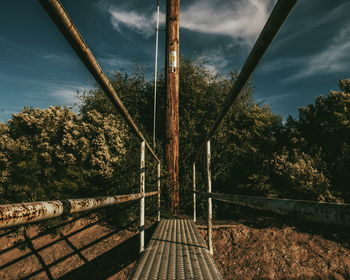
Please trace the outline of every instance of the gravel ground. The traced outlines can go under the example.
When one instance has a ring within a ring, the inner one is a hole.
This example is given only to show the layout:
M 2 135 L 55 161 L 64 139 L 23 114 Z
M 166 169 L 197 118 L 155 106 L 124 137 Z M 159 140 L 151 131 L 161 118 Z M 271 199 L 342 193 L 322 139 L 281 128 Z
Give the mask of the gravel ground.
M 320 279 L 330 279 L 339 280 L 350 279 L 350 242 L 349 233 L 336 229 L 324 228 L 311 225 L 302 225 L 270 216 L 260 217 L 255 216 L 251 218 L 247 215 L 244 219 L 236 219 L 236 221 L 219 221 L 213 231 L 214 257 L 217 264 L 225 279 L 303 280 Z M 5 231 L 0 231 L 0 280 L 21 279 L 115 279 L 126 280 L 138 257 L 138 238 L 135 227 L 131 227 L 117 230 L 100 223 L 97 218 L 81 218 L 65 226 L 63 231 L 55 235 L 46 234 L 38 237 L 38 227 L 34 226 L 30 227 L 26 235 L 14 235 Z M 205 227 L 199 222 L 200 232 L 206 237 Z M 152 233 L 153 227 L 148 230 L 148 237 Z

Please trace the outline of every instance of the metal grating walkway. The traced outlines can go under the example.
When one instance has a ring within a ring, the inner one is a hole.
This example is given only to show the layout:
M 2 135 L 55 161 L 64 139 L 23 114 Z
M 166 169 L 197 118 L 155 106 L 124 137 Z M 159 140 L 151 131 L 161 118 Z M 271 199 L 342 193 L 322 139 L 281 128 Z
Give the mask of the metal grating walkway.
M 202 237 L 198 231 L 193 221 L 189 219 L 162 219 L 159 223 L 148 245 L 137 264 L 135 269 L 130 278 L 132 280 L 151 279 L 158 280 L 170 280 L 193 279 L 218 280 L 223 279 L 217 268 L 211 255 L 206 246 Z

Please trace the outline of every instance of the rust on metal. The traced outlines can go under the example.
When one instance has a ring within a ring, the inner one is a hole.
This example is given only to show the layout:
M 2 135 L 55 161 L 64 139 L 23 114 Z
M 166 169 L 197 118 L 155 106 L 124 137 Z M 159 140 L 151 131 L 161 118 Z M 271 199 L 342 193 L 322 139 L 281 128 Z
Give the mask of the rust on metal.
M 198 194 L 208 197 L 212 197 L 213 199 L 238 205 L 245 206 L 255 209 L 269 211 L 282 215 L 287 215 L 297 217 L 306 220 L 314 222 L 350 228 L 350 204 L 326 203 L 320 202 L 284 199 L 280 199 L 260 197 L 251 196 L 237 195 L 215 193 L 195 192 Z
M 158 195 L 158 191 L 146 193 L 143 195 L 138 193 L 136 194 L 131 194 L 101 197 L 78 199 L 59 200 L 38 202 L 34 202 L 0 205 L 0 228 L 4 228 L 13 226 L 26 224 L 60 216 L 64 214 L 69 214 L 92 210 L 127 202 L 141 199 L 143 197 L 148 197 Z
M 156 161 L 160 163 L 160 161 L 151 147 L 148 143 L 121 100 L 109 79 L 102 69 L 71 19 L 59 0 L 39 0 L 39 1 L 45 10 L 59 29 L 63 35 L 90 72 L 100 86 L 132 130 L 138 137 L 141 141 L 145 141 L 146 147 Z
M 217 116 L 204 141 L 194 157 L 194 160 L 198 158 L 206 143 L 214 135 L 222 121 L 239 95 L 265 53 L 281 27 L 297 2 L 297 0 L 279 0 L 273 9 L 267 21 L 254 46 L 246 60 L 234 84 L 223 105 L 221 110 Z
M 208 244 L 208 248 L 211 254 L 213 255 L 212 234 L 212 200 L 211 196 L 208 196 L 207 199 L 208 205 L 207 209 L 208 213 L 207 222 Z M 211 148 L 210 141 L 207 141 L 206 146 L 206 162 L 207 188 L 207 192 L 210 193 L 212 192 L 211 170 Z

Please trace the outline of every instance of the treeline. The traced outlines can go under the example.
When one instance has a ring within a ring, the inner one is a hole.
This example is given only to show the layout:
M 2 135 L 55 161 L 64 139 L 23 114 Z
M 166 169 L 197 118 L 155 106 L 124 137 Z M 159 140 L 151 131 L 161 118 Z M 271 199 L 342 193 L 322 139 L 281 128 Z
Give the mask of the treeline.
M 247 85 L 243 93 L 235 103 L 212 141 L 212 159 L 213 191 L 227 193 L 326 201 L 350 202 L 350 189 L 348 185 L 350 178 L 350 79 L 339 81 L 339 90 L 317 98 L 314 104 L 299 108 L 298 118 L 287 117 L 286 123 L 266 105 L 260 103 L 252 98 L 254 87 L 252 81 Z M 67 108 L 51 107 L 44 109 L 24 108 L 22 112 L 13 115 L 9 122 L 0 124 L 0 191 L 1 203 L 129 193 L 138 191 L 139 142 L 130 132 L 111 104 L 99 88 L 80 94 L 79 106 L 73 111 Z M 202 143 L 236 78 L 236 73 L 225 76 L 212 72 L 202 64 L 183 59 L 181 64 L 180 87 L 180 166 L 181 202 L 184 209 L 191 207 L 192 167 L 193 156 Z M 146 136 L 151 136 L 153 121 L 153 83 L 146 79 L 141 69 L 130 75 L 118 72 L 112 76 L 113 84 L 131 114 Z M 160 76 L 157 116 L 157 151 L 161 156 L 166 139 L 164 134 L 165 116 L 165 89 L 164 76 Z M 154 166 L 148 154 L 147 183 L 146 189 L 150 190 L 155 188 Z M 203 159 L 197 163 L 199 188 L 204 189 Z

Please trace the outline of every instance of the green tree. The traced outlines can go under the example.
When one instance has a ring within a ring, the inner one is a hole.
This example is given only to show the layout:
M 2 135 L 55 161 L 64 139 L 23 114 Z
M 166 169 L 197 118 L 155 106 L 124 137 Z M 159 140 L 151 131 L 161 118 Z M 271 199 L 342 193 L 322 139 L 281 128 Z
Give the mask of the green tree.
M 277 132 L 282 125 L 280 117 L 273 114 L 268 106 L 256 103 L 252 97 L 253 85 L 250 81 L 238 99 L 213 140 L 213 168 L 214 190 L 227 193 L 268 194 L 269 182 L 264 174 L 265 160 L 269 158 L 274 150 Z M 181 59 L 180 71 L 180 171 L 181 199 L 182 207 L 185 208 L 191 204 L 191 168 L 195 153 L 199 148 L 235 81 L 237 73 L 233 72 L 226 76 L 220 75 L 210 70 L 202 63 Z M 137 72 L 131 75 L 116 73 L 112 78 L 113 84 L 126 106 L 148 139 L 152 129 L 153 83 L 145 80 L 144 75 Z M 93 108 L 102 113 L 115 113 L 113 108 L 100 89 L 87 92 L 82 95 L 81 110 L 83 115 Z M 157 119 L 157 132 L 158 154 L 162 152 L 160 148 L 164 146 L 166 140 L 164 134 L 165 118 L 165 81 L 164 76 L 160 75 L 159 79 Z M 127 154 L 128 164 L 136 165 L 138 158 L 133 154 L 138 153 L 139 145 L 137 141 L 130 145 L 127 153 L 132 155 L 130 159 Z M 204 178 L 204 173 L 199 169 L 198 179 Z M 203 180 L 198 184 L 203 186 Z
M 326 96 L 321 96 L 316 99 L 315 103 L 299 109 L 299 118 L 296 120 L 289 118 L 286 126 L 303 140 L 299 147 L 302 151 L 314 156 L 319 155 L 321 161 L 326 165 L 324 173 L 330 178 L 332 189 L 338 196 L 343 197 L 346 201 L 350 201 L 350 189 L 347 182 L 349 181 L 350 175 L 348 171 L 350 164 L 350 94 L 349 88 L 350 83 L 350 79 L 339 80 L 340 91 L 332 91 Z
M 83 118 L 66 108 L 53 107 L 46 109 L 25 108 L 21 113 L 15 114 L 9 122 L 5 133 L 0 136 L 0 151 L 1 181 L 4 195 L 2 197 L 3 202 L 9 201 L 14 202 L 42 200 L 107 194 L 112 183 L 122 158 L 126 152 L 125 147 L 127 140 L 126 130 L 123 124 L 112 115 L 103 116 L 94 110 L 88 112 Z

